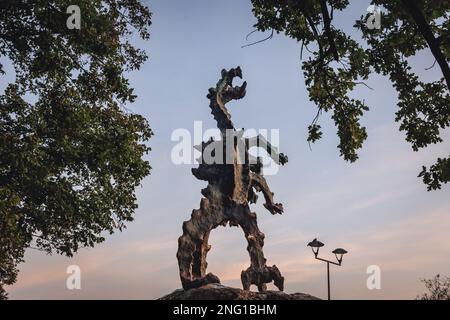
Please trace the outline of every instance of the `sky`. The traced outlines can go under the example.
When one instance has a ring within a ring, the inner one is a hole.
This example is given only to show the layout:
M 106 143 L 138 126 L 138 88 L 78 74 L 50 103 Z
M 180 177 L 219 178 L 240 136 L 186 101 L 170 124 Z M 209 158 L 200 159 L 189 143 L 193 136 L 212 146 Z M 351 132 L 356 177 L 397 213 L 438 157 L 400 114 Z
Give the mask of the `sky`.
M 300 44 L 280 34 L 258 45 L 241 48 L 254 23 L 250 1 L 236 0 L 191 0 L 187 1 L 155 0 L 147 1 L 153 13 L 150 40 L 136 44 L 148 52 L 149 59 L 140 70 L 128 75 L 139 99 L 128 108 L 147 117 L 155 133 L 150 142 L 152 150 L 147 157 L 152 167 L 151 173 L 137 190 L 138 206 L 134 220 L 125 231 L 107 237 L 106 241 L 94 248 L 82 249 L 72 258 L 45 254 L 35 250 L 28 250 L 16 284 L 7 288 L 12 299 L 156 299 L 180 287 L 176 254 L 182 222 L 189 219 L 191 211 L 199 207 L 201 196 L 200 191 L 206 184 L 191 175 L 192 165 L 175 165 L 171 160 L 171 151 L 176 142 L 170 140 L 173 130 L 183 128 L 193 132 L 194 121 L 202 121 L 205 129 L 215 127 L 206 97 L 208 87 L 216 85 L 221 69 L 241 66 L 244 79 L 248 84 L 246 97 L 228 106 L 236 128 L 280 129 L 280 150 L 288 155 L 289 161 L 278 173 L 267 178 L 276 200 L 284 204 L 285 214 L 273 216 L 264 209 L 261 203 L 251 206 L 257 214 L 260 228 L 266 235 L 264 251 L 269 265 L 276 264 L 284 275 L 286 292 L 303 292 L 326 299 L 326 264 L 316 260 L 306 244 L 316 237 L 325 243 L 319 255 L 333 260 L 332 250 L 341 246 L 348 251 L 341 267 L 331 266 L 331 294 L 333 299 L 412 299 L 425 290 L 420 279 L 433 277 L 437 273 L 450 275 L 450 243 L 447 239 L 450 228 L 450 210 L 449 185 L 430 193 L 417 175 L 422 166 L 434 163 L 437 157 L 448 155 L 450 133 L 443 132 L 445 142 L 414 153 L 395 121 L 397 94 L 387 78 L 373 74 L 367 82 L 373 90 L 360 86 L 351 94 L 366 101 L 371 110 L 364 115 L 362 122 L 367 127 L 368 137 L 356 163 L 350 164 L 339 157 L 336 130 L 329 116 L 325 114 L 320 120 L 325 136 L 310 149 L 306 141 L 307 129 L 316 112 L 316 106 L 309 101 L 301 69 Z M 240 287 L 240 272 L 250 265 L 243 231 L 237 228 L 221 227 L 212 232 L 210 239 L 212 249 L 208 256 L 208 271 L 217 274 L 225 285 Z M 335 12 L 335 25 L 351 31 L 353 22 L 365 13 L 369 1 L 354 1 L 346 12 Z M 420 78 L 431 80 L 441 75 L 437 67 L 425 71 L 433 62 L 432 56 L 426 52 L 413 59 Z M 81 290 L 66 289 L 67 269 L 72 264 L 81 268 Z M 381 288 L 369 290 L 367 286 L 367 268 L 374 265 L 380 268 Z M 265 34 L 255 33 L 252 40 L 264 38 Z M 7 78 L 2 78 L 0 84 L 3 91 Z

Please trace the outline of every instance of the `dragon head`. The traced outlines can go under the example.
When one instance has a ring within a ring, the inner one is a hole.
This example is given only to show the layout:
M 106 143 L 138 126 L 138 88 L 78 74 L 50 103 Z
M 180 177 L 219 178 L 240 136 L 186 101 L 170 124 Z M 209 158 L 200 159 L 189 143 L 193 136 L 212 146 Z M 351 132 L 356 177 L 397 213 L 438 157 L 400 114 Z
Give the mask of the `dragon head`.
M 242 69 L 238 66 L 237 68 L 233 68 L 227 71 L 226 69 L 222 69 L 221 74 L 221 79 L 217 83 L 215 88 L 210 88 L 207 97 L 210 101 L 210 106 L 213 115 L 218 124 L 218 129 L 234 129 L 230 114 L 225 106 L 225 104 L 232 100 L 237 100 L 245 97 L 247 84 L 245 80 L 241 86 L 233 86 L 233 79 L 237 77 L 242 78 Z
M 220 98 L 222 103 L 225 104 L 232 100 L 237 100 L 242 98 L 245 96 L 247 83 L 246 84 L 245 80 L 241 86 L 233 86 L 233 79 L 237 77 L 242 79 L 242 69 L 238 66 L 237 68 L 233 68 L 227 71 L 226 69 L 222 69 L 221 74 L 221 78 L 216 85 L 216 88 L 210 88 L 207 96 L 209 99 Z

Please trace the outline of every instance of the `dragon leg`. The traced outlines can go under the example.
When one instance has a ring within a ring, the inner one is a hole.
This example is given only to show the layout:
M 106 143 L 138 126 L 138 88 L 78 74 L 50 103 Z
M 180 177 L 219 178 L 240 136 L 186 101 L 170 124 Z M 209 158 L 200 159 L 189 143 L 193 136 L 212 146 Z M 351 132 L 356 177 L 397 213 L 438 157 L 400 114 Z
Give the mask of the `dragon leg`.
M 249 268 L 241 272 L 241 279 L 244 290 L 249 290 L 252 283 L 255 284 L 260 292 L 266 291 L 266 283 L 274 282 L 275 285 L 282 291 L 284 287 L 284 279 L 276 266 L 267 267 L 263 251 L 264 241 L 264 234 L 259 229 L 257 223 L 257 218 L 255 213 L 251 212 L 249 206 L 240 206 L 239 210 L 234 209 L 233 211 L 231 220 L 240 225 L 243 230 L 248 243 L 247 249 L 250 256 L 251 264 Z
M 202 198 L 200 208 L 192 211 L 191 219 L 183 223 L 183 235 L 178 238 L 178 248 L 177 257 L 182 285 L 185 290 L 202 286 L 209 283 L 220 283 L 219 278 L 212 273 L 206 274 L 206 266 L 207 268 L 206 255 L 210 248 L 208 244 L 208 239 L 210 231 L 220 225 L 226 225 L 227 219 L 221 210 L 214 210 L 214 206 L 211 206 L 210 200 L 206 198 Z

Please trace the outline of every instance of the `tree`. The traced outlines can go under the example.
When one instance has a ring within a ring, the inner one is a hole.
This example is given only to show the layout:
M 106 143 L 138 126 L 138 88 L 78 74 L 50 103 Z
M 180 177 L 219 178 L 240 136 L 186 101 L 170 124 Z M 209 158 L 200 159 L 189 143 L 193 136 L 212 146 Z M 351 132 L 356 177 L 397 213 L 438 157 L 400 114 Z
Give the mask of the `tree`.
M 353 25 L 361 34 L 366 44 L 359 43 L 343 31 L 332 24 L 335 12 L 345 10 L 350 2 L 346 0 L 252 0 L 254 14 L 257 19 L 256 30 L 263 31 L 281 32 L 301 43 L 301 56 L 305 48 L 310 54 L 309 58 L 301 63 L 309 96 L 319 109 L 309 128 L 308 142 L 314 142 L 321 138 L 322 134 L 318 121 L 322 112 L 331 112 L 340 142 L 338 147 L 345 160 L 352 162 L 358 159 L 357 151 L 367 137 L 366 129 L 360 123 L 360 118 L 370 108 L 362 101 L 351 97 L 350 93 L 358 85 L 366 85 L 364 81 L 373 71 L 389 77 L 398 93 L 398 109 L 395 120 L 400 123 L 400 130 L 406 132 L 406 140 L 410 142 L 414 151 L 442 141 L 441 131 L 450 125 L 450 69 L 448 63 L 450 59 L 450 1 L 416 0 L 391 1 L 385 0 L 373 0 L 372 4 L 383 8 L 381 29 L 369 28 L 366 23 L 368 16 L 363 16 Z M 430 50 L 442 74 L 442 79 L 428 83 L 422 82 L 413 71 L 408 58 L 425 49 Z M 438 189 L 450 180 L 450 157 L 437 159 L 436 163 L 429 168 L 423 167 L 419 175 L 430 190 Z
M 428 292 L 417 296 L 416 299 L 421 300 L 450 300 L 450 277 L 442 277 L 438 274 L 432 279 L 423 279 L 422 281 L 425 285 Z
M 69 29 L 67 21 L 73 12 L 66 9 L 75 2 L 62 0 L 54 1 L 35 0 L 29 1 L 3 0 L 0 5 L 0 57 L 7 58 L 14 65 L 15 81 L 7 86 L 0 98 L 0 297 L 7 297 L 3 286 L 14 283 L 17 275 L 17 264 L 23 261 L 25 249 L 30 248 L 72 256 L 80 247 L 91 246 L 103 241 L 105 232 L 112 233 L 125 227 L 125 223 L 132 220 L 136 205 L 135 189 L 150 171 L 150 164 L 142 158 L 150 149 L 146 144 L 152 133 L 147 121 L 142 116 L 129 112 L 125 105 L 134 101 L 136 97 L 124 73 L 137 70 L 147 58 L 145 52 L 131 45 L 131 35 L 136 33 L 144 40 L 148 39 L 152 13 L 138 0 L 76 0 L 81 16 L 80 28 Z M 0 64 L 0 74 L 5 75 L 5 67 Z

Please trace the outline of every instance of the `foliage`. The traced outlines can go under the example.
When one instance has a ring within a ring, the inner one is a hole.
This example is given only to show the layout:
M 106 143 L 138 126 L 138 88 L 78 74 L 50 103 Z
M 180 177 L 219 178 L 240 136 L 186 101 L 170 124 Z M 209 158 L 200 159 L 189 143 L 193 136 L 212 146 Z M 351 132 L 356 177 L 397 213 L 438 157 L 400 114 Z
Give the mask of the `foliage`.
M 416 299 L 421 300 L 450 300 L 450 277 L 442 277 L 438 274 L 432 279 L 423 279 L 422 281 L 425 285 L 427 292 L 416 297 Z
M 148 39 L 151 14 L 138 0 L 20 1 L 6 0 L 0 4 L 0 56 L 8 59 L 14 66 L 15 82 L 9 84 L 0 98 L 0 283 L 1 296 L 5 296 L 2 286 L 14 283 L 17 275 L 17 263 L 22 262 L 25 249 L 30 247 L 71 256 L 81 247 L 92 246 L 104 240 L 104 233 L 124 228 L 126 222 L 132 220 L 136 204 L 135 189 L 150 171 L 150 164 L 142 158 L 150 149 L 145 143 L 153 134 L 147 122 L 142 116 L 125 111 L 125 105 L 134 101 L 136 97 L 125 76 L 126 72 L 138 69 L 148 56 L 131 44 L 131 34 L 136 31 L 142 39 Z M 66 28 L 67 6 L 77 4 L 81 10 L 81 30 Z M 5 69 L 0 64 L 0 72 L 5 75 Z
M 318 107 L 317 115 L 309 127 L 308 142 L 314 142 L 321 138 L 320 126 L 317 122 L 322 111 L 331 112 L 336 126 L 340 142 L 338 147 L 344 159 L 353 162 L 358 158 L 357 152 L 367 137 L 366 129 L 360 124 L 360 118 L 369 108 L 363 101 L 351 98 L 351 91 L 358 85 L 363 85 L 372 71 L 389 77 L 398 93 L 398 109 L 395 120 L 400 123 L 400 130 L 406 132 L 406 140 L 410 142 L 414 152 L 431 144 L 442 142 L 441 131 L 450 126 L 450 70 L 448 64 L 450 57 L 450 3 L 446 1 L 431 1 L 426 0 L 400 1 L 376 0 L 371 2 L 383 9 L 381 29 L 370 29 L 366 26 L 367 16 L 363 16 L 353 25 L 367 43 L 359 43 L 343 31 L 332 24 L 333 18 L 336 11 L 348 10 L 349 1 L 345 0 L 252 0 L 254 14 L 257 18 L 256 29 L 261 31 L 272 30 L 283 33 L 301 43 L 302 53 L 305 48 L 311 55 L 301 64 L 310 98 Z M 425 49 L 430 49 L 443 75 L 442 79 L 428 83 L 422 82 L 413 71 L 408 58 Z M 450 180 L 450 160 L 442 158 L 428 170 L 425 166 L 419 175 L 428 186 L 428 190 L 437 189 Z

